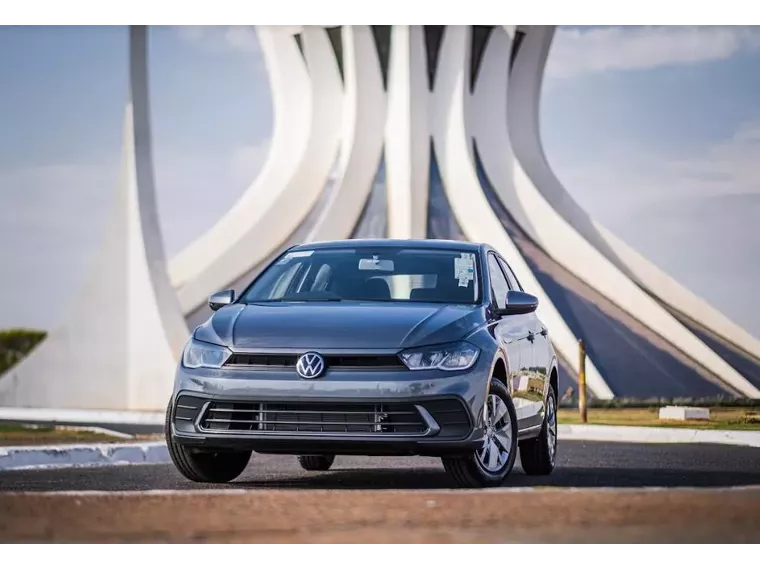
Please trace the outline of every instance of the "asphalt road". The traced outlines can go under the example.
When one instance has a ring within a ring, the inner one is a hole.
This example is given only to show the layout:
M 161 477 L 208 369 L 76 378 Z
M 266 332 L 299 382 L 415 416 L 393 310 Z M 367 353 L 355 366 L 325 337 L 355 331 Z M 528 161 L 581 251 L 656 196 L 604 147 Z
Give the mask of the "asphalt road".
M 110 491 L 171 489 L 243 488 L 248 489 L 427 489 L 450 488 L 452 483 L 437 459 L 412 457 L 403 458 L 338 457 L 331 470 L 325 473 L 312 473 L 301 470 L 294 456 L 254 455 L 247 470 L 235 481 L 226 485 L 203 485 L 190 482 L 181 477 L 171 464 L 35 470 L 0 472 L 0 491 L 80 491 L 87 490 Z M 751 485 L 760 484 L 760 449 L 723 445 L 688 445 L 666 444 L 656 445 L 561 441 L 556 471 L 550 477 L 531 477 L 524 474 L 518 462 L 506 485 L 512 487 L 534 486 L 565 487 L 706 487 Z
M 420 458 L 384 458 L 340 457 L 328 473 L 308 473 L 300 470 L 295 457 L 254 455 L 248 470 L 234 483 L 211 488 L 183 480 L 171 464 L 0 472 L 0 542 L 23 543 L 159 542 L 356 543 L 502 543 L 506 542 L 675 543 L 757 543 L 760 539 L 760 449 L 712 445 L 647 445 L 563 442 L 556 472 L 548 477 L 527 477 L 518 465 L 504 489 L 449 492 L 450 481 L 437 460 Z

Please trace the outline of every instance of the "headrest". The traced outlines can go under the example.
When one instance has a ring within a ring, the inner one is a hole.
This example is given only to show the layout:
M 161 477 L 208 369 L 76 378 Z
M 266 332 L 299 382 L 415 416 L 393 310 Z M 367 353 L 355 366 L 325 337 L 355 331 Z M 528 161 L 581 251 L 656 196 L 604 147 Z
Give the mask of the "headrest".
M 436 296 L 436 289 L 432 288 L 413 288 L 410 293 L 410 300 L 418 300 L 422 301 L 434 299 Z
M 377 278 L 371 278 L 365 282 L 362 288 L 362 293 L 361 297 L 373 300 L 388 300 L 391 298 L 390 287 L 384 280 Z

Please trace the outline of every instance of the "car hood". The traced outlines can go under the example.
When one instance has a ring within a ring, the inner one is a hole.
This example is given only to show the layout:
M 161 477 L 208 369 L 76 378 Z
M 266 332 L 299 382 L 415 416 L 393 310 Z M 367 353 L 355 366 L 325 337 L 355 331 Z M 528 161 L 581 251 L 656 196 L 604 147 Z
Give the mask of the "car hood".
M 195 337 L 199 340 L 227 346 L 231 348 L 262 349 L 394 349 L 443 343 L 460 340 L 474 330 L 482 320 L 481 309 L 474 306 L 421 303 L 345 302 L 284 302 L 245 305 L 233 304 L 219 310 L 207 321 L 196 329 Z

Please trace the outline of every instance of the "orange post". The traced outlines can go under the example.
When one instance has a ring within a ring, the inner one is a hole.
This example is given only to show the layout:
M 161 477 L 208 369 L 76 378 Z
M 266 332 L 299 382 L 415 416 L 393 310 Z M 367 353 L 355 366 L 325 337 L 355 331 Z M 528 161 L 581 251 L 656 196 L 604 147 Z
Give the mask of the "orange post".
M 585 370 L 586 354 L 584 341 L 580 339 L 578 340 L 579 350 L 579 364 L 578 381 L 579 397 L 578 401 L 580 414 L 581 423 L 587 423 L 587 408 L 586 385 L 586 375 Z

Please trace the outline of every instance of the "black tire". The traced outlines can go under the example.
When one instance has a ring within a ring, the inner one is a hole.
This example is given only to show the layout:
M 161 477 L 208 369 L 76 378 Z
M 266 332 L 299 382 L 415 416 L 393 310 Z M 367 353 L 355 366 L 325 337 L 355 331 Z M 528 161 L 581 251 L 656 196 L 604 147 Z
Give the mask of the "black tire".
M 167 408 L 165 424 L 165 437 L 171 459 L 178 471 L 186 478 L 194 482 L 209 483 L 226 483 L 238 477 L 245 469 L 251 457 L 251 451 L 218 452 L 181 446 L 173 441 L 171 435 L 171 419 L 172 403 Z
M 511 426 L 511 442 L 506 463 L 497 471 L 491 472 L 484 467 L 478 457 L 481 450 L 476 451 L 472 454 L 464 457 L 444 457 L 442 461 L 445 469 L 459 487 L 468 488 L 477 488 L 498 486 L 502 485 L 514 466 L 517 452 L 517 421 L 514 405 L 505 385 L 498 378 L 492 378 L 490 382 L 489 395 L 496 395 L 506 406 Z
M 335 459 L 335 455 L 298 455 L 298 462 L 303 469 L 309 471 L 327 471 L 332 465 Z
M 541 431 L 536 438 L 521 441 L 519 445 L 521 462 L 522 467 L 526 474 L 543 476 L 551 474 L 555 467 L 557 450 L 556 395 L 553 388 L 550 388 L 546 403 L 546 411 Z M 550 408 L 553 412 L 554 436 L 554 445 L 551 444 L 549 424 Z

